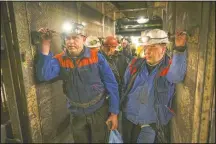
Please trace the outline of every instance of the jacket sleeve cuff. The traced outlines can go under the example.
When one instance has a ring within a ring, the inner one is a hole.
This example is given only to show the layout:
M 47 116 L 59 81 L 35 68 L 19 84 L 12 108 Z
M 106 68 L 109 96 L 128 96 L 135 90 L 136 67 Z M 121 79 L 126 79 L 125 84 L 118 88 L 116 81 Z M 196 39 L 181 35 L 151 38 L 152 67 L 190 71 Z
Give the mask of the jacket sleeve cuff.
M 39 54 L 40 55 L 38 56 L 44 60 L 49 59 L 53 57 L 53 53 L 49 52 L 49 54 L 48 55 L 44 55 L 44 54 L 40 52 Z
M 119 109 L 113 108 L 114 107 L 109 107 L 109 112 L 112 113 L 116 114 L 117 116 L 119 113 Z
M 177 47 L 175 45 L 174 50 L 176 52 L 184 52 L 186 49 L 186 44 L 185 46 L 181 46 Z

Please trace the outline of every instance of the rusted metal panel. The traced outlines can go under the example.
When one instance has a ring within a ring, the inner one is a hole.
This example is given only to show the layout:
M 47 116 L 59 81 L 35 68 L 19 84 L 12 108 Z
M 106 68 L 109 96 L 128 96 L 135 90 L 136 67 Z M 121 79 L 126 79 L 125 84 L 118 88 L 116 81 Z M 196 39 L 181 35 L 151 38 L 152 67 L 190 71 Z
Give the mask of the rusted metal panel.
M 193 125 L 192 142 L 199 142 L 200 132 L 200 124 L 202 120 L 201 121 L 202 107 L 204 90 L 205 72 L 205 66 L 207 53 L 207 38 L 209 27 L 208 28 L 209 23 L 210 7 L 210 3 L 206 2 L 205 2 L 203 3 L 202 4 L 202 13 L 201 18 L 202 20 L 200 28 L 199 47 L 200 45 L 199 51 L 198 62 L 199 64 L 197 70 L 197 77 L 196 88 L 195 97 L 194 110 Z
M 178 107 L 179 107 L 177 111 L 180 116 L 179 121 L 176 126 L 180 134 L 180 135 L 177 134 L 178 139 L 175 139 L 175 142 L 191 142 L 192 128 L 193 120 L 193 111 L 194 99 L 193 95 L 195 94 L 194 88 L 195 90 L 196 78 L 196 74 L 198 62 L 196 59 L 197 59 L 198 52 L 197 50 L 199 46 L 198 43 L 189 41 L 188 39 L 188 42 L 187 47 L 188 45 L 187 53 L 188 57 L 187 58 L 187 69 L 185 78 L 182 87 L 177 87 L 178 89 L 177 97 L 178 97 L 177 103 Z M 180 29 L 183 30 L 189 30 L 194 25 L 200 25 L 201 21 L 200 19 L 201 15 L 201 3 L 195 3 L 183 2 L 180 2 L 176 3 L 177 8 L 176 15 L 176 30 Z M 197 27 L 198 33 L 193 33 L 191 37 L 195 37 L 199 36 L 199 27 Z M 192 21 L 192 17 L 196 14 L 196 19 Z M 191 66 L 195 66 L 194 70 Z
M 210 101 L 212 94 L 214 75 L 213 71 L 215 66 L 214 60 L 215 48 L 213 48 L 215 39 L 212 38 L 215 33 L 215 28 L 214 30 L 215 21 L 210 19 L 210 2 L 198 2 L 194 3 L 190 2 L 175 2 L 176 8 L 169 2 L 168 8 L 167 27 L 168 31 L 173 30 L 173 26 L 172 17 L 176 17 L 176 24 L 174 27 L 174 29 L 186 30 L 191 35 L 188 37 L 187 50 L 188 54 L 187 61 L 187 72 L 185 78 L 183 82 L 177 85 L 177 94 L 174 100 L 173 105 L 177 115 L 172 119 L 171 124 L 171 136 L 172 142 L 207 142 L 208 138 L 208 130 L 210 106 Z M 212 11 L 216 11 L 214 7 Z
M 28 136 L 29 135 L 28 126 L 28 117 L 27 113 L 25 97 L 23 85 L 21 78 L 22 78 L 22 73 L 20 65 L 20 61 L 15 60 L 20 58 L 17 52 L 19 52 L 18 48 L 17 50 L 17 42 L 15 30 L 14 19 L 12 2 L 3 2 L 1 6 L 3 14 L 3 18 L 4 24 L 3 24 L 5 37 L 6 41 L 6 45 L 7 50 L 3 53 L 7 55 L 6 59 L 7 67 L 9 67 L 9 74 L 6 81 L 6 87 L 7 93 L 10 93 L 13 98 L 14 101 L 11 101 L 11 99 L 9 99 L 9 103 L 13 103 L 15 105 L 9 105 L 10 107 L 14 107 L 17 109 L 14 111 L 10 111 L 10 112 L 15 114 L 15 117 L 11 116 L 11 118 L 16 118 L 12 120 L 12 122 L 17 121 L 11 125 L 19 129 L 19 133 L 14 133 L 17 138 L 19 138 L 21 142 L 29 142 L 31 141 Z M 4 68 L 3 69 L 3 75 L 7 75 Z M 10 92 L 12 88 L 12 92 L 11 94 Z M 19 124 L 16 127 L 15 124 Z M 7 83 L 9 81 L 12 83 Z M 12 110 L 11 108 L 8 109 Z
M 211 111 L 211 116 L 210 114 L 211 120 L 210 128 L 209 135 L 209 141 L 207 142 L 211 143 L 215 143 L 215 89 L 214 87 L 214 92 L 212 100 Z
M 105 14 L 104 16 L 105 8 L 104 10 L 105 7 L 103 2 L 102 5 L 102 15 L 103 13 L 102 20 L 102 37 L 104 37 L 105 27 Z
M 200 61 L 198 60 L 201 40 L 200 38 L 201 30 L 202 7 L 202 3 L 200 2 L 193 3 L 189 2 L 172 2 L 176 4 L 169 2 L 167 15 L 167 28 L 171 33 L 175 33 L 175 30 L 182 29 L 180 30 L 185 30 L 189 33 L 191 33 L 190 37 L 188 37 L 188 41 L 187 46 L 188 46 L 187 53 L 187 70 L 185 78 L 183 82 L 177 85 L 177 93 L 173 103 L 174 110 L 176 111 L 176 116 L 172 119 L 171 124 L 171 136 L 172 142 L 191 142 L 192 138 L 193 129 L 192 124 L 193 126 L 194 106 L 194 98 L 196 86 L 196 81 L 200 78 L 197 78 L 197 70 L 199 73 L 202 71 L 200 66 L 198 67 Z M 172 22 L 173 18 L 177 18 L 175 22 Z M 204 34 L 206 37 L 205 33 Z
M 60 135 L 61 130 L 57 130 L 62 126 L 61 124 L 65 119 L 69 113 L 66 106 L 66 101 L 63 95 L 62 89 L 62 85 L 61 81 L 50 84 L 51 83 L 44 83 L 42 84 L 36 83 L 34 64 L 35 64 L 36 46 L 31 45 L 31 41 L 30 32 L 37 30 L 42 27 L 47 27 L 54 30 L 58 31 L 62 31 L 62 25 L 65 21 L 70 20 L 77 21 L 77 13 L 78 15 L 76 4 L 75 2 L 14 2 L 15 20 L 17 31 L 20 53 L 25 53 L 26 57 L 26 61 L 21 63 L 22 65 L 23 79 L 27 98 L 28 114 L 29 118 L 32 141 L 37 143 L 40 142 L 51 142 Z M 95 20 L 100 22 L 98 23 L 101 24 L 101 15 L 96 13 L 96 15 L 92 15 L 91 18 L 81 12 L 80 15 L 80 21 L 83 21 L 87 23 L 86 29 L 89 30 L 89 34 L 101 36 L 102 34 L 102 27 L 98 29 L 98 24 L 91 21 Z M 58 53 L 62 51 L 61 44 L 61 37 L 54 37 L 51 46 L 51 50 L 54 54 Z M 105 37 L 107 32 L 107 31 L 111 31 L 113 26 L 111 21 L 105 26 Z M 93 12 L 89 8 L 89 13 Z
M 176 3 L 174 2 L 169 2 L 167 6 L 166 13 L 167 13 L 166 16 L 165 20 L 163 20 L 163 29 L 167 31 L 168 32 L 173 33 L 171 34 L 175 33 L 176 17 Z M 172 50 L 174 45 L 174 41 L 170 41 L 170 43 L 167 48 L 168 48 L 168 50 L 171 54 L 169 55 L 172 55 Z
M 207 7 L 210 11 L 209 15 L 209 23 L 205 21 L 205 22 L 204 26 L 209 28 L 207 39 L 207 45 L 206 49 L 207 49 L 206 53 L 205 66 L 205 77 L 204 82 L 203 97 L 202 101 L 201 120 L 200 127 L 199 140 L 198 142 L 202 143 L 206 143 L 208 142 L 209 130 L 210 130 L 209 127 L 211 119 L 210 115 L 211 109 L 211 101 L 214 94 L 215 76 L 215 3 L 209 2 Z M 202 10 L 206 11 L 205 9 Z
M 6 50 L 3 52 L 5 53 L 1 52 L 1 68 L 3 72 L 3 76 L 5 77 L 4 82 L 4 84 L 6 88 L 7 100 L 8 104 L 8 108 L 9 114 L 11 121 L 13 134 L 14 136 L 22 141 L 22 137 L 20 123 L 18 112 L 17 106 L 15 93 L 14 92 L 13 83 L 11 75 L 11 70 L 9 66 L 10 65 L 9 60 L 9 58 L 7 50 Z
M 34 68 L 33 63 L 34 53 L 35 53 L 31 46 L 31 42 L 29 36 L 30 27 L 29 26 L 29 19 L 28 14 L 26 10 L 26 3 L 24 2 L 16 2 L 15 4 L 14 2 L 15 21 L 17 29 L 18 42 L 19 48 L 20 53 L 25 52 L 26 52 L 26 61 L 21 63 L 23 76 L 23 80 L 24 82 L 26 99 L 25 100 L 27 103 L 28 114 L 30 129 L 31 134 L 30 137 L 32 140 L 32 142 L 42 142 L 42 138 L 39 113 L 37 101 L 36 88 L 34 84 L 34 74 L 33 72 Z

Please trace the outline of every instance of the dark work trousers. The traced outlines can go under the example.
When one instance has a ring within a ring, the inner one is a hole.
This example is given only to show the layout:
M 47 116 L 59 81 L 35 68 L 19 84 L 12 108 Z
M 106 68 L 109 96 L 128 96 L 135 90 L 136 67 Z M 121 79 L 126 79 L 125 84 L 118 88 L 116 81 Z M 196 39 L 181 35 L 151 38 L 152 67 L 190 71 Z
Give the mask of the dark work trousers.
M 86 115 L 78 116 L 71 116 L 71 129 L 73 134 L 74 142 L 77 143 L 107 143 L 108 141 L 109 131 L 107 126 L 106 123 L 105 123 L 108 117 L 108 103 L 106 99 L 103 105 L 103 106 L 94 112 L 90 114 Z
M 140 125 L 136 125 L 131 122 L 124 117 L 124 113 L 123 115 L 122 120 L 123 139 L 124 143 L 154 143 L 155 137 L 155 130 L 151 127 L 153 127 L 153 125 L 146 127 L 141 128 L 141 126 Z
M 140 132 L 141 128 L 140 126 L 134 124 L 128 120 L 124 117 L 122 117 L 122 124 L 123 138 L 123 142 L 126 143 L 136 143 Z
M 170 121 L 168 124 L 163 126 L 163 125 L 158 126 L 157 128 L 157 132 L 155 140 L 155 143 L 171 143 L 170 134 L 170 127 L 171 129 L 170 125 Z

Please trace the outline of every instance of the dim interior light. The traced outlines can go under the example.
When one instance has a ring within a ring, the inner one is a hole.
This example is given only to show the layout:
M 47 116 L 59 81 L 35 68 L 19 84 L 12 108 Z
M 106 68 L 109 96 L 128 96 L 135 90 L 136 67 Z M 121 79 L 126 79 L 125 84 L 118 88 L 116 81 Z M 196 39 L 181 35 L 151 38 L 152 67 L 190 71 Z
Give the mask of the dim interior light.
M 84 26 L 88 25 L 84 22 L 82 22 L 82 25 Z
M 149 20 L 149 18 L 144 18 L 142 17 L 136 20 L 138 21 L 136 22 L 141 23 L 147 23 Z

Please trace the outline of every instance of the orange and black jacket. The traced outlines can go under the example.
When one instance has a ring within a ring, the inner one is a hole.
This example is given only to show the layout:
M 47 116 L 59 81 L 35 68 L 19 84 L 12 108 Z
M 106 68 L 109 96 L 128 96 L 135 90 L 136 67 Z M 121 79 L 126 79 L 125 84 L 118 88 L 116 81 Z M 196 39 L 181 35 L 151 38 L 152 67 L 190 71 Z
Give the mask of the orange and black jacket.
M 98 51 L 84 47 L 82 54 L 78 58 L 74 59 L 67 54 L 67 52 L 63 52 L 53 57 L 53 53 L 49 53 L 49 55 L 44 55 L 41 53 L 39 54 L 39 58 L 36 65 L 36 70 L 37 78 L 41 81 L 48 81 L 54 78 L 59 77 L 65 82 L 65 87 L 67 98 L 74 103 L 83 104 L 87 103 L 91 101 L 95 101 L 96 97 L 102 93 L 106 93 L 110 97 L 109 108 L 109 112 L 117 114 L 119 113 L 119 100 L 118 85 L 112 72 L 106 60 L 102 54 L 98 53 Z M 86 108 L 79 107 L 68 102 L 69 110 L 75 115 L 81 115 L 91 113 L 93 112 L 102 106 L 105 99 L 105 95 L 104 97 L 100 99 L 97 103 Z

